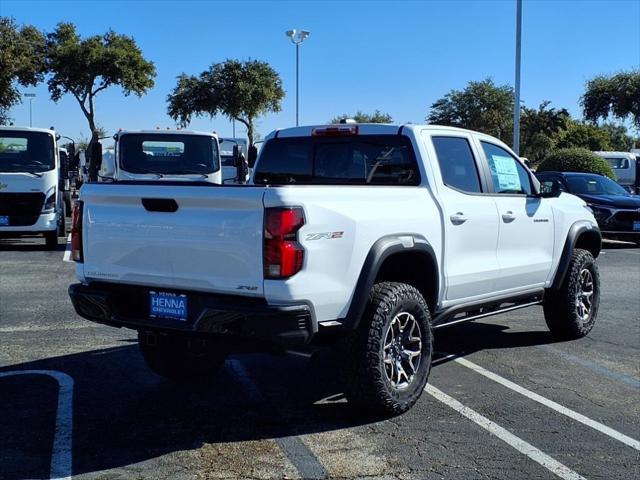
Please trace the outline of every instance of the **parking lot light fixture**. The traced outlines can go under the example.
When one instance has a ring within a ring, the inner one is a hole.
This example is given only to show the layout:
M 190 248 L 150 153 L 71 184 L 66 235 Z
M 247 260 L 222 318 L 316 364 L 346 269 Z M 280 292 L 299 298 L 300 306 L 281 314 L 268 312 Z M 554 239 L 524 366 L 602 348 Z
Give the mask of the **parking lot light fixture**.
M 304 42 L 305 39 L 309 37 L 311 31 L 305 30 L 299 30 L 293 29 L 285 32 L 286 36 L 289 37 L 296 48 L 296 126 L 299 126 L 299 50 L 300 44 Z

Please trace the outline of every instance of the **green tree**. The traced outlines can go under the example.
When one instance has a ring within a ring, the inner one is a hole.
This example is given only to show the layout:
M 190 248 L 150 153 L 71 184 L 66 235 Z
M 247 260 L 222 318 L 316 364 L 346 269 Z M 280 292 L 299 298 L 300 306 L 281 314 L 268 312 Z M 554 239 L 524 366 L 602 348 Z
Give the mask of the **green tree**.
M 570 148 L 584 148 L 591 151 L 612 150 L 610 133 L 598 126 L 574 120 L 568 120 L 566 128 L 558 133 L 555 138 L 555 143 L 554 147 L 559 149 Z
M 538 172 L 547 171 L 580 172 L 595 173 L 607 176 L 615 180 L 615 176 L 612 168 L 606 160 L 583 148 L 566 148 L 552 151 L 544 160 L 537 169 Z
M 365 113 L 359 110 L 354 115 L 350 115 L 346 114 L 333 118 L 329 123 L 335 124 L 340 123 L 341 119 L 349 118 L 353 119 L 358 123 L 393 123 L 393 119 L 390 114 L 381 112 L 381 111 L 376 109 L 372 114 Z
M 270 112 L 277 112 L 281 110 L 281 102 L 285 95 L 279 74 L 266 62 L 255 60 L 242 61 L 229 59 L 221 63 L 216 63 L 196 77 L 183 74 L 178 77 L 177 85 L 167 98 L 169 116 L 183 126 L 187 126 L 193 117 L 206 115 L 213 117 L 220 114 L 245 125 L 249 142 L 253 145 L 255 134 L 255 122 L 258 117 Z
M 567 123 L 570 119 L 570 113 L 565 109 L 548 108 L 551 102 L 549 101 L 543 101 L 537 109 L 523 107 L 521 113 L 520 139 L 521 149 L 521 155 L 528 158 L 531 163 L 535 165 L 544 159 L 544 158 L 554 146 L 554 136 L 565 128 Z
M 89 150 L 99 140 L 99 131 L 96 121 L 95 95 L 112 86 L 120 86 L 126 97 L 132 93 L 140 97 L 154 85 L 156 70 L 153 63 L 145 59 L 140 49 L 132 37 L 118 34 L 110 30 L 104 34 L 83 38 L 77 33 L 75 25 L 68 23 L 59 23 L 54 31 L 47 35 L 47 65 L 51 75 L 48 81 L 48 85 L 52 100 L 57 102 L 64 94 L 71 93 L 77 101 L 89 125 L 91 135 Z M 96 165 L 90 163 L 90 176 L 93 180 L 97 173 Z
M 426 119 L 429 123 L 465 128 L 486 133 L 501 139 L 507 143 L 511 143 L 513 124 L 513 88 L 508 85 L 496 86 L 491 78 L 478 82 L 469 82 L 464 90 L 452 90 L 432 104 Z
M 9 109 L 20 102 L 21 95 L 15 85 L 33 86 L 42 81 L 46 70 L 45 57 L 45 35 L 33 26 L 18 26 L 12 18 L 6 17 L 0 17 L 0 126 L 10 122 Z
M 630 136 L 627 129 L 624 125 L 612 123 L 605 123 L 599 126 L 600 129 L 607 133 L 609 137 L 609 145 L 612 150 L 617 151 L 628 151 L 634 147 L 634 138 Z
M 640 129 L 640 70 L 636 69 L 628 71 L 624 71 L 614 75 L 600 75 L 588 81 L 581 102 L 585 119 L 594 122 L 600 119 L 606 119 L 611 116 L 621 119 L 631 118 L 637 128 Z

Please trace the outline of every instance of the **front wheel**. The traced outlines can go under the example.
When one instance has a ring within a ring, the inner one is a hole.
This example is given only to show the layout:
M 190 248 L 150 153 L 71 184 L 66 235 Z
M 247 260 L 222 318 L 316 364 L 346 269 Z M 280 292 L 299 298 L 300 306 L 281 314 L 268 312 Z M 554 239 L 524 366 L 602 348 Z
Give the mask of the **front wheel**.
M 227 354 L 220 342 L 213 339 L 206 339 L 173 333 L 161 334 L 139 331 L 138 336 L 139 348 L 146 363 L 154 372 L 176 383 L 186 384 L 193 383 L 205 383 L 213 378 L 213 376 L 224 364 Z
M 586 336 L 594 326 L 597 318 L 600 298 L 600 280 L 598 267 L 595 259 L 589 251 L 581 249 L 575 249 L 572 255 L 566 277 L 560 289 L 556 291 L 546 291 L 544 300 L 543 307 L 546 322 L 550 330 L 555 337 L 563 339 L 576 339 Z
M 354 406 L 373 413 L 387 415 L 398 415 L 410 409 L 422 394 L 430 371 L 433 346 L 430 313 L 425 300 L 416 288 L 408 284 L 393 282 L 384 282 L 374 285 L 370 294 L 369 301 L 358 330 L 344 340 L 342 358 L 345 381 L 346 396 Z

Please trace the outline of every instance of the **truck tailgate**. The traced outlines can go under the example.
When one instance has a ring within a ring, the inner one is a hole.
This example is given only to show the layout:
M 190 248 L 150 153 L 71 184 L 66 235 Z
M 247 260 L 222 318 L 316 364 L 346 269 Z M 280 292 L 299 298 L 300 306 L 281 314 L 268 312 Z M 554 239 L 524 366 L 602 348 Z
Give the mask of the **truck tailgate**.
M 122 184 L 87 184 L 82 188 L 81 198 L 84 202 L 84 228 L 83 235 L 84 257 L 84 275 L 86 279 L 180 289 L 187 289 L 221 293 L 263 296 L 262 240 L 264 188 L 149 185 L 128 185 Z

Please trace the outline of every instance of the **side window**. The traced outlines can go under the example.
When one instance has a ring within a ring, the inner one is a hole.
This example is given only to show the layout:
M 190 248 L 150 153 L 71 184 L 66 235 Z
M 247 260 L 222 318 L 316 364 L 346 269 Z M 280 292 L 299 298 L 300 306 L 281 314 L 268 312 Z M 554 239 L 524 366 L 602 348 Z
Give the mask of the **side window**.
M 460 137 L 454 137 L 434 136 L 432 139 L 437 156 L 444 183 L 448 186 L 464 192 L 477 193 L 481 192 L 481 187 L 479 175 L 470 145 L 467 139 Z
M 495 192 L 499 194 L 532 194 L 531 180 L 527 171 L 524 166 L 507 151 L 499 146 L 486 142 L 481 142 L 484 150 L 491 173 Z

